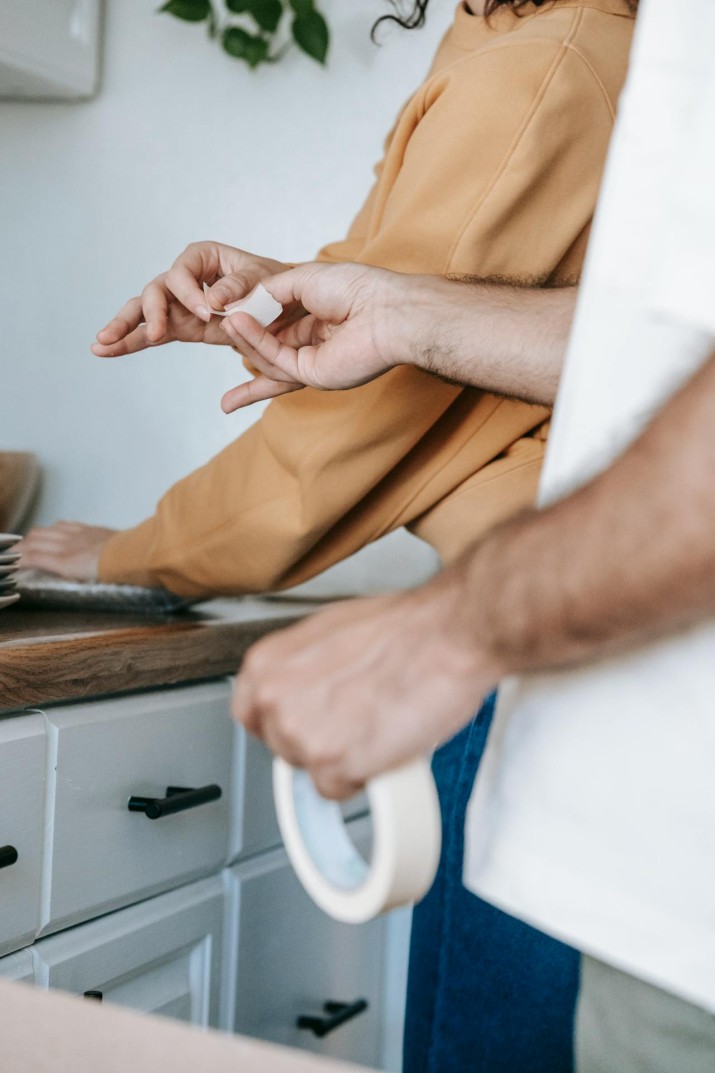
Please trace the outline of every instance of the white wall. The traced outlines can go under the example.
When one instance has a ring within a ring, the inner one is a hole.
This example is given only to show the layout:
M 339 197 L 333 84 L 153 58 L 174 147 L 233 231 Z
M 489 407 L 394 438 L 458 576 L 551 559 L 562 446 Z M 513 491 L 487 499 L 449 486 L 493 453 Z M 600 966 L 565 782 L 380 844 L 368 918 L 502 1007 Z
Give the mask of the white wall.
M 88 349 L 97 329 L 191 240 L 211 237 L 283 259 L 308 258 L 324 241 L 341 236 L 371 183 L 370 173 L 398 107 L 423 75 L 453 8 L 452 0 L 435 0 L 427 29 L 417 32 L 390 31 L 380 49 L 369 43 L 372 18 L 388 9 L 386 0 L 322 0 L 335 33 L 328 71 L 295 54 L 277 66 L 250 72 L 206 40 L 202 29 L 154 12 L 159 0 L 111 0 L 106 4 L 104 73 L 100 95 L 94 101 L 75 104 L 0 102 L 0 310 L 0 449 L 31 449 L 39 454 L 47 477 L 37 520 L 49 522 L 60 516 L 124 527 L 149 514 L 163 489 L 224 446 L 258 415 L 254 412 L 225 417 L 218 408 L 220 394 L 243 374 L 237 357 L 221 348 L 172 346 L 112 362 L 93 359 Z M 391 539 L 379 562 L 391 560 L 390 573 L 405 559 L 403 539 Z M 418 542 L 409 541 L 414 563 L 428 561 Z M 376 560 L 374 552 L 361 562 L 369 572 Z

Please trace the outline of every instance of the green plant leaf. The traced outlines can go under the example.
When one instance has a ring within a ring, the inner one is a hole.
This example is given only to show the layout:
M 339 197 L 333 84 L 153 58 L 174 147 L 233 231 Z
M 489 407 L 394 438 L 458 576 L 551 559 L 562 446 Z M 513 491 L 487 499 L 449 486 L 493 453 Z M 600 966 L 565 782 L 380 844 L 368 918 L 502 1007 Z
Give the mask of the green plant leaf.
M 312 14 L 315 9 L 315 5 L 314 0 L 289 0 L 290 6 L 297 17 L 302 17 Z
M 251 14 L 260 28 L 266 32 L 271 34 L 275 32 L 280 22 L 283 12 L 283 5 L 281 0 L 249 0 L 249 9 Z
M 169 0 L 157 11 L 168 13 L 186 21 L 195 22 L 199 22 L 204 20 L 212 14 L 210 0 Z
M 244 60 L 252 69 L 267 61 L 269 45 L 268 41 L 263 37 L 250 34 L 239 27 L 228 27 L 222 35 L 222 45 L 226 52 L 236 58 Z
M 226 6 L 229 11 L 235 14 L 241 14 L 247 12 L 250 8 L 251 4 L 251 0 L 226 0 Z
M 295 17 L 292 27 L 293 37 L 298 46 L 308 55 L 321 64 L 325 64 L 329 43 L 329 31 L 326 21 L 318 11 L 314 10 L 306 14 Z

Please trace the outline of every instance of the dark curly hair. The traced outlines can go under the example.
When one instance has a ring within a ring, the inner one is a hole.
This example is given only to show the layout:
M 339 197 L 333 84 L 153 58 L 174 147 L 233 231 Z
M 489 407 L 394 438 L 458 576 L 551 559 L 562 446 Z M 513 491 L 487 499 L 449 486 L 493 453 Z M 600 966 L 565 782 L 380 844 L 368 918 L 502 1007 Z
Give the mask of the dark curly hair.
M 420 28 L 425 22 L 429 0 L 414 0 L 411 12 L 405 14 L 403 0 L 389 0 L 395 10 L 395 14 L 387 14 L 378 19 L 373 27 L 372 34 L 374 40 L 377 27 L 386 22 L 394 22 L 406 29 Z M 516 11 L 533 2 L 538 8 L 549 0 L 486 0 L 485 15 L 490 16 L 497 8 L 507 6 Z M 626 0 L 627 5 L 634 14 L 640 0 Z

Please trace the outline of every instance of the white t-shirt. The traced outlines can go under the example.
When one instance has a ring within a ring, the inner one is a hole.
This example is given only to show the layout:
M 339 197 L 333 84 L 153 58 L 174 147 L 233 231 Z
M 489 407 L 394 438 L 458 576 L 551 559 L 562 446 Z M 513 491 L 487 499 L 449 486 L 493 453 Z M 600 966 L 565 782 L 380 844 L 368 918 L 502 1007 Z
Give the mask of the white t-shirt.
M 629 655 L 575 671 L 510 681 L 503 688 L 489 744 L 469 806 L 464 882 L 479 895 L 575 946 L 704 1007 L 715 1010 L 715 622 Z M 604 467 L 632 439 L 661 402 L 707 358 L 715 342 L 715 0 L 642 0 L 630 73 L 613 142 L 553 430 L 542 487 L 544 500 L 556 497 Z

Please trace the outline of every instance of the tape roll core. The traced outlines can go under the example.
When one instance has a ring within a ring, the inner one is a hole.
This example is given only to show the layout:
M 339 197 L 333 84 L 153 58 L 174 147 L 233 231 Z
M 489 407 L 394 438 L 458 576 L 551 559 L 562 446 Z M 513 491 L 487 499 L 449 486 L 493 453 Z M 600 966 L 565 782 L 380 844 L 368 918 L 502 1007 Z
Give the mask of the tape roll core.
M 366 862 L 350 839 L 339 805 L 320 796 L 307 773 L 294 768 L 279 757 L 273 763 L 274 796 L 279 825 L 288 856 L 301 882 L 314 901 L 329 915 L 344 922 L 362 923 L 390 909 L 419 900 L 427 891 L 434 880 L 441 850 L 441 822 L 436 787 L 427 760 L 420 759 L 370 781 L 366 788 L 373 824 L 373 849 L 371 862 Z

